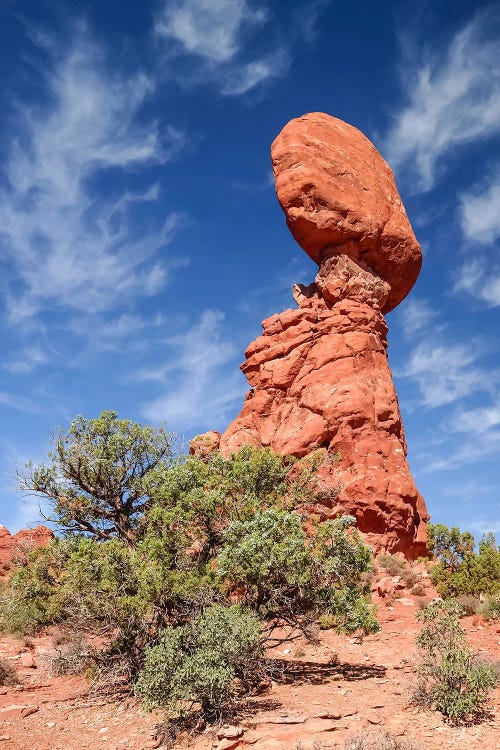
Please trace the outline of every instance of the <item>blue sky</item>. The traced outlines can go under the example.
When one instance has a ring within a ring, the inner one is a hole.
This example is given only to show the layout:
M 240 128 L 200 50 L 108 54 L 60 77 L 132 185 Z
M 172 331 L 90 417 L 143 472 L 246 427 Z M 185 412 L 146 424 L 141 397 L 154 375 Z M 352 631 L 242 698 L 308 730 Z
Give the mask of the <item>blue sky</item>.
M 210 428 L 223 429 L 239 411 L 247 383 L 238 368 L 245 346 L 260 333 L 260 319 L 293 305 L 291 283 L 312 281 L 315 268 L 291 238 L 273 192 L 269 152 L 271 142 L 287 121 L 308 111 L 325 111 L 355 125 L 373 140 L 390 164 L 425 256 L 422 274 L 407 300 L 389 316 L 390 358 L 407 433 L 411 467 L 434 520 L 476 531 L 500 530 L 500 258 L 500 16 L 493 3 L 450 2 L 375 2 L 236 0 L 109 0 L 105 3 L 6 0 L 0 9 L 0 303 L 2 350 L 0 369 L 0 521 L 13 531 L 38 520 L 37 504 L 16 492 L 15 467 L 45 458 L 52 428 L 66 426 L 78 412 L 90 417 L 109 407 L 132 419 L 166 425 L 186 438 Z

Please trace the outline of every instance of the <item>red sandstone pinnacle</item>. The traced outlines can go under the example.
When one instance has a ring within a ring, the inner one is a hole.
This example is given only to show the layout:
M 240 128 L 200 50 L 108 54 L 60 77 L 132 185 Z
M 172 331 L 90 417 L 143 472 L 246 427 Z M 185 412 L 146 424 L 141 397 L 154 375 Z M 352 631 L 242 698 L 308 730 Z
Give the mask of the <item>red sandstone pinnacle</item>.
M 0 524 L 0 580 L 7 576 L 11 567 L 17 556 L 21 556 L 31 549 L 46 546 L 54 537 L 53 532 L 45 526 L 41 525 L 31 529 L 24 529 L 13 535 L 6 528 Z
M 406 445 L 397 397 L 387 360 L 387 327 L 380 309 L 387 294 L 387 285 L 347 256 L 336 256 L 323 265 L 314 285 L 293 289 L 300 308 L 275 315 L 263 322 L 263 334 L 249 345 L 242 368 L 251 387 L 240 414 L 220 437 L 219 449 L 224 455 L 246 444 L 269 446 L 276 452 L 301 458 L 316 450 L 324 451 L 325 462 L 318 470 L 318 478 L 325 488 L 341 487 L 338 496 L 314 509 L 323 519 L 347 512 L 356 517 L 358 526 L 368 543 L 377 551 L 402 552 L 411 559 L 425 553 L 425 526 L 428 516 L 424 502 L 415 485 L 406 460 Z
M 294 285 L 292 292 L 299 309 L 285 311 L 263 321 L 263 334 L 249 345 L 241 368 L 251 385 L 240 414 L 220 437 L 212 432 L 194 439 L 191 452 L 204 456 L 207 450 L 219 449 L 224 456 L 246 444 L 269 446 L 276 452 L 301 458 L 320 450 L 324 459 L 316 474 L 325 499 L 314 511 L 324 519 L 344 513 L 353 514 L 366 541 L 377 551 L 402 552 L 411 559 L 426 553 L 427 510 L 413 480 L 406 459 L 406 444 L 397 397 L 387 359 L 387 328 L 383 313 L 394 308 L 412 288 L 420 269 L 421 253 L 395 186 L 392 172 L 370 141 L 357 129 L 325 114 L 314 113 L 290 122 L 273 143 L 272 152 L 277 194 L 294 237 L 319 266 L 315 282 L 307 286 Z
M 287 224 L 295 239 L 311 258 L 320 264 L 324 254 L 341 253 L 362 261 L 391 286 L 383 312 L 388 312 L 400 303 L 414 285 L 421 267 L 421 252 L 395 184 L 393 173 L 373 144 L 356 127 L 323 113 L 311 113 L 290 121 L 276 138 L 271 149 L 277 196 L 286 216 Z

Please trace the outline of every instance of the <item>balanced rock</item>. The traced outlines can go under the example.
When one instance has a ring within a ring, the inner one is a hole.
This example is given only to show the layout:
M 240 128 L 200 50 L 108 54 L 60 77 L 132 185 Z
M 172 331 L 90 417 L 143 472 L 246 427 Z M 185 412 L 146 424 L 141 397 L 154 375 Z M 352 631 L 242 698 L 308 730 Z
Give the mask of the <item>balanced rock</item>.
M 280 133 L 272 145 L 272 160 L 278 199 L 286 215 L 287 224 L 295 239 L 313 260 L 319 264 L 326 253 L 341 252 L 357 260 L 361 260 L 381 278 L 390 284 L 390 290 L 382 311 L 387 312 L 399 304 L 415 283 L 421 267 L 421 253 L 395 184 L 393 173 L 373 144 L 356 128 L 340 120 L 323 113 L 310 113 L 289 122 Z
M 289 122 L 273 143 L 272 156 L 278 197 L 294 237 L 319 267 L 314 284 L 294 286 L 292 292 L 298 306 L 263 320 L 263 333 L 247 348 L 242 369 L 251 385 L 240 414 L 220 437 L 218 448 L 225 455 L 246 444 L 269 446 L 278 453 L 302 457 L 319 450 L 323 458 L 317 472 L 325 500 L 313 511 L 325 519 L 346 512 L 355 516 L 360 530 L 376 551 L 402 552 L 411 559 L 425 553 L 425 526 L 428 516 L 424 502 L 413 481 L 406 458 L 407 450 L 398 401 L 387 359 L 387 327 L 383 314 L 399 303 L 413 286 L 421 265 L 421 253 L 397 191 L 391 170 L 369 140 L 357 129 L 325 114 L 314 113 Z M 195 439 L 198 449 L 215 444 L 216 435 Z

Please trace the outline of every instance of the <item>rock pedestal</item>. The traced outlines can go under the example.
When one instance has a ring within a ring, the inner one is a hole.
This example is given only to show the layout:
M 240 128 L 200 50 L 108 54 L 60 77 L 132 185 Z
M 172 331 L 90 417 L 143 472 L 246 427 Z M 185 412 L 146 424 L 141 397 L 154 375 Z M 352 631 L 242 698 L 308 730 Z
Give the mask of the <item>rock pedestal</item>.
M 320 483 L 339 492 L 325 492 L 325 501 L 316 511 L 324 518 L 348 512 L 356 517 L 359 529 L 376 551 L 402 552 L 411 559 L 425 553 L 425 526 L 428 516 L 424 502 L 415 485 L 406 460 L 406 445 L 398 402 L 387 358 L 387 327 L 383 313 L 393 309 L 404 298 L 416 280 L 421 265 L 421 253 L 398 194 L 391 170 L 370 141 L 354 127 L 319 112 L 291 121 L 273 143 L 272 154 L 278 198 L 294 237 L 319 266 L 315 282 L 306 287 L 296 284 L 292 292 L 298 307 L 263 320 L 263 334 L 249 345 L 242 368 L 250 385 L 242 410 L 219 439 L 219 450 L 225 455 L 245 444 L 269 446 L 278 453 L 303 457 L 319 449 L 325 458 L 317 473 Z M 212 432 L 193 443 L 193 452 L 215 447 L 216 435 Z
M 335 461 L 326 461 L 317 471 L 325 486 L 340 487 L 334 500 L 318 509 L 324 518 L 347 512 L 354 515 L 366 540 L 377 550 L 400 551 L 413 558 L 425 552 L 425 524 L 427 514 L 424 502 L 416 488 L 406 460 L 406 445 L 397 398 L 387 360 L 387 327 L 380 309 L 388 293 L 387 284 L 346 256 L 338 255 L 323 262 L 315 283 L 307 287 L 296 286 L 293 293 L 300 308 L 275 315 L 263 322 L 263 334 L 248 347 L 242 368 L 251 387 L 240 414 L 221 437 L 219 448 L 225 455 L 245 444 L 270 446 L 275 452 L 302 457 L 320 448 Z

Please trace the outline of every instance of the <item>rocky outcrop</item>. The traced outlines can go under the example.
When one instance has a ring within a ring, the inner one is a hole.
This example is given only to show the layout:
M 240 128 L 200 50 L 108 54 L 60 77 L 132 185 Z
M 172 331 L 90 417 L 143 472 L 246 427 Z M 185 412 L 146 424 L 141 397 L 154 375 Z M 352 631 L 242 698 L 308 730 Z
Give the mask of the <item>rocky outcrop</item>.
M 47 546 L 50 541 L 54 538 L 53 532 L 48 528 L 42 525 L 36 527 L 32 529 L 24 529 L 13 535 L 4 526 L 0 524 L 0 580 L 7 577 L 10 569 L 17 558 L 22 556 L 32 549 Z
M 272 156 L 278 198 L 295 239 L 320 266 L 314 282 L 308 286 L 295 285 L 292 292 L 298 307 L 273 316 L 263 322 L 263 333 L 247 348 L 242 369 L 251 385 L 240 414 L 219 439 L 215 432 L 199 438 L 192 451 L 201 452 L 208 443 L 226 454 L 246 444 L 270 446 L 276 452 L 301 457 L 320 450 L 324 459 L 317 472 L 319 480 L 326 489 L 324 504 L 314 510 L 324 518 L 347 512 L 356 516 L 359 528 L 374 549 L 401 552 L 412 559 L 425 552 L 425 525 L 428 517 L 424 502 L 415 485 L 406 460 L 406 445 L 398 402 L 387 358 L 387 327 L 383 314 L 401 301 L 415 283 L 421 263 L 421 253 L 398 194 L 391 170 L 369 140 L 354 127 L 319 112 L 291 121 L 273 143 Z

